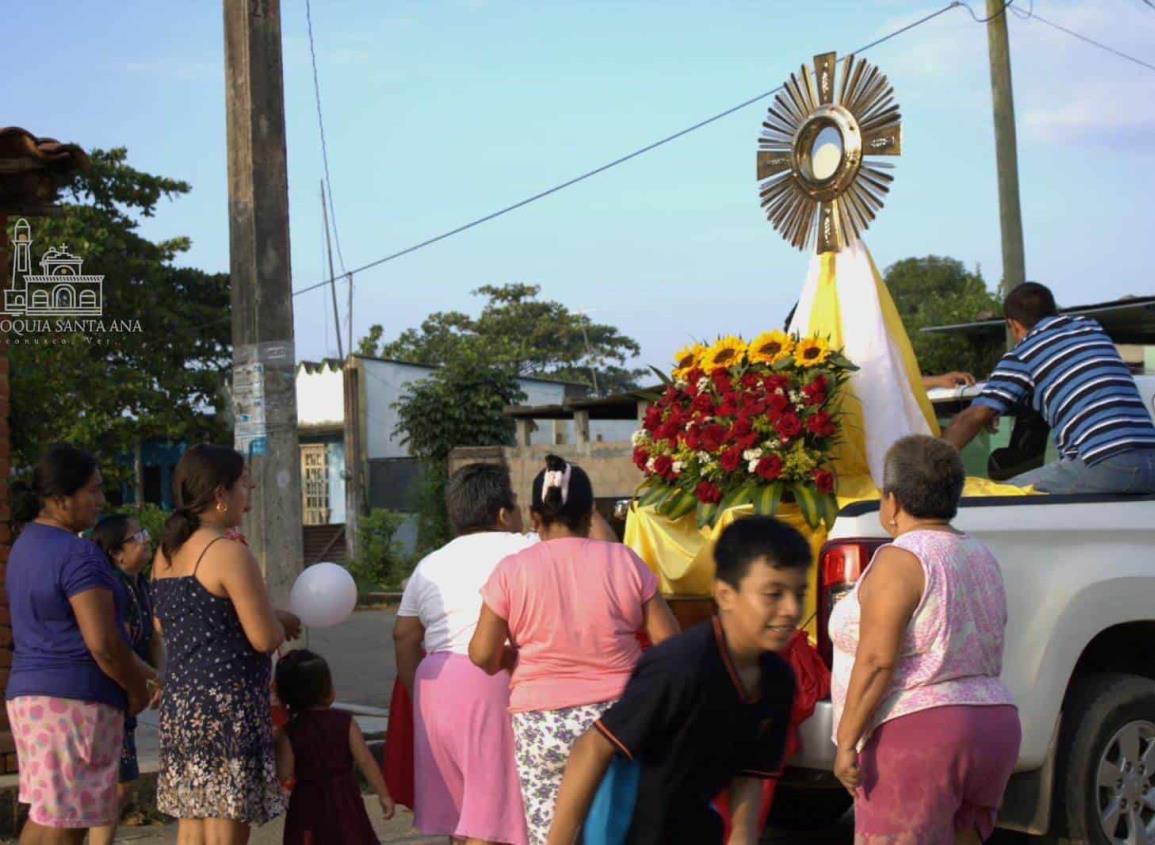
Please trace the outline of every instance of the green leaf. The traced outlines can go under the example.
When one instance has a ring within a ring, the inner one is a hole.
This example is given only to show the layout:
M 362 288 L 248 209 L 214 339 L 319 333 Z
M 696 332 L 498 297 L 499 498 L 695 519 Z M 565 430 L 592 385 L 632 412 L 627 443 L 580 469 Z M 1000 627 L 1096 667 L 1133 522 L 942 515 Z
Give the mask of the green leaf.
M 776 481 L 757 489 L 752 496 L 755 512 L 760 515 L 767 516 L 773 516 L 777 511 L 783 490 L 783 485 Z
M 651 365 L 650 370 L 656 374 L 663 384 L 668 385 L 672 385 L 672 380 L 667 373 L 655 366 Z
M 719 504 L 699 502 L 697 506 L 697 527 L 700 529 L 708 525 L 712 525 L 716 516 L 720 511 Z
M 821 518 L 821 514 L 819 502 L 819 495 L 815 487 L 809 483 L 796 483 L 793 487 L 794 494 L 804 519 L 811 528 L 816 528 Z
M 692 491 L 682 491 L 680 495 L 671 499 L 671 503 L 665 516 L 675 522 L 693 511 L 697 503 L 697 498 Z
M 757 483 L 750 481 L 731 490 L 723 499 L 719 506 L 719 511 L 722 512 L 734 507 L 739 507 L 750 502 L 751 497 L 757 488 Z
M 820 494 L 819 502 L 822 520 L 825 524 L 828 530 L 832 529 L 839 512 L 839 508 L 837 498 L 834 494 Z

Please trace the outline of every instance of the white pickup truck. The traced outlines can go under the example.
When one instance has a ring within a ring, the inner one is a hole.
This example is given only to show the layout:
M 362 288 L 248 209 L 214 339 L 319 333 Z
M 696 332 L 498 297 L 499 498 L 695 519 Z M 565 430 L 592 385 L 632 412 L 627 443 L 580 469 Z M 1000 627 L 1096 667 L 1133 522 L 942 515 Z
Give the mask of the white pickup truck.
M 1075 495 L 964 499 L 955 526 L 985 541 L 1000 560 L 1006 587 L 1009 617 L 1002 677 L 1019 707 L 1024 735 L 1017 770 L 1007 790 L 999 827 L 1098 845 L 1155 845 L 1155 496 L 1139 497 Z M 831 704 L 823 701 L 802 728 L 802 750 L 791 761 L 775 804 L 774 824 L 808 826 L 837 818 L 850 801 L 831 773 L 834 754 Z M 829 612 L 886 538 L 878 521 L 878 502 L 863 502 L 842 509 L 818 561 L 820 649 L 830 661 L 825 632 Z M 978 387 L 961 391 L 935 391 L 931 397 L 944 422 L 978 393 Z M 1136 377 L 1145 402 L 1155 418 L 1155 375 Z M 973 444 L 963 456 L 973 473 L 992 443 Z M 1004 451 L 991 462 L 996 470 L 1009 462 Z M 1004 418 L 1000 437 L 1007 439 L 1010 420 Z M 1042 444 L 1036 433 L 1019 441 Z

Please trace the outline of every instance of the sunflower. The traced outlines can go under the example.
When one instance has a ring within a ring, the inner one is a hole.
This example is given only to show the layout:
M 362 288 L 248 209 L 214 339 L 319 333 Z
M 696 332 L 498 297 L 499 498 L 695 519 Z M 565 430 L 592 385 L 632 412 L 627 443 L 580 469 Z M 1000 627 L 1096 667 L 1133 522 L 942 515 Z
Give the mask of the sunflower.
M 675 357 L 675 367 L 673 373 L 675 378 L 684 379 L 694 367 L 699 367 L 706 352 L 706 347 L 700 343 L 694 343 L 680 350 Z
M 741 338 L 734 336 L 728 336 L 719 339 L 708 349 L 703 357 L 701 366 L 707 372 L 712 372 L 719 369 L 726 369 L 740 364 L 746 349 L 746 344 Z
M 749 344 L 747 354 L 751 363 L 761 363 L 773 365 L 789 357 L 794 352 L 794 343 L 790 336 L 780 330 L 774 330 L 760 335 Z
M 831 353 L 830 347 L 826 341 L 818 337 L 812 337 L 799 341 L 794 351 L 794 360 L 797 365 L 803 367 L 811 367 L 820 365 L 826 362 Z

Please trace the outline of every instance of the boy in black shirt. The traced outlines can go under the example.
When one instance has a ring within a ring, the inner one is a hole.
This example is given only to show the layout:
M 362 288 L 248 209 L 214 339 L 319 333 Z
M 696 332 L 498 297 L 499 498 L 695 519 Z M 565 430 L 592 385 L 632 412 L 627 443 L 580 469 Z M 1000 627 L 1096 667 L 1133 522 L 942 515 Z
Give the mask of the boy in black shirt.
M 723 823 L 710 802 L 729 785 L 732 811 L 731 845 L 757 844 L 761 781 L 781 767 L 794 692 L 793 670 L 775 653 L 785 648 L 800 621 L 812 552 L 804 536 L 786 524 L 764 516 L 734 521 L 720 536 L 714 552 L 717 568 L 713 595 L 720 611 L 714 618 L 649 650 L 641 659 L 621 699 L 573 746 L 558 800 L 548 845 L 571 845 L 575 842 L 597 788 L 615 753 L 639 761 L 642 769 L 628 840 L 631 845 L 722 845 Z

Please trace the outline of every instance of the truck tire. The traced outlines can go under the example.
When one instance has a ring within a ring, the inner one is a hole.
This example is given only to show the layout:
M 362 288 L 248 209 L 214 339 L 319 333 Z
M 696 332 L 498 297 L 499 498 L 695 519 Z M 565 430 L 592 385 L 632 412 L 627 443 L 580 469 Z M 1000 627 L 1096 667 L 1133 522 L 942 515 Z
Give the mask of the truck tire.
M 841 788 L 802 788 L 781 784 L 776 790 L 768 821 L 768 829 L 788 831 L 820 831 L 834 826 L 845 814 L 854 801 L 846 790 Z
M 1155 845 L 1155 833 L 1146 833 L 1148 828 L 1155 829 L 1155 701 L 1155 681 L 1140 676 L 1117 673 L 1088 674 L 1077 681 L 1064 709 L 1060 763 L 1056 780 L 1060 805 L 1059 820 L 1064 823 L 1070 841 L 1095 845 Z

